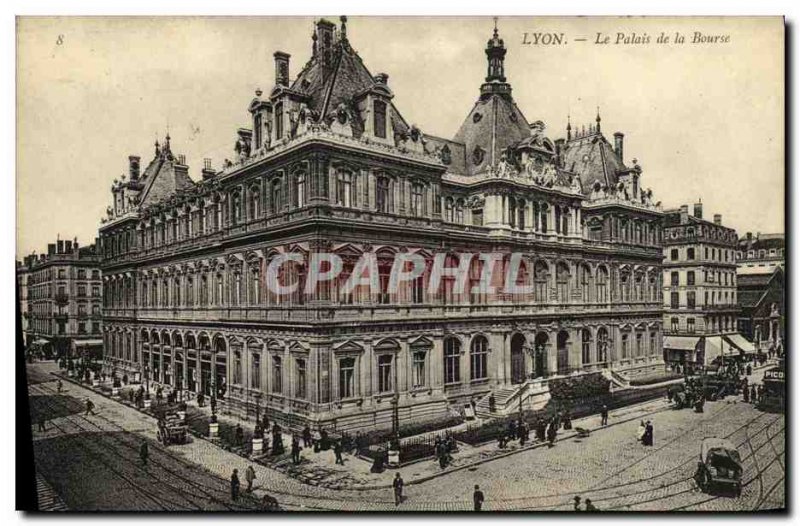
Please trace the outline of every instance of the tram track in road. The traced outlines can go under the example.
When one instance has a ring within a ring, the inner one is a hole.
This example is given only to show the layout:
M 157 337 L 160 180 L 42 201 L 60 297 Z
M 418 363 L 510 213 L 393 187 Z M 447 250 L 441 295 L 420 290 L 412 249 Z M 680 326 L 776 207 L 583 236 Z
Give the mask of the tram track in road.
M 184 476 L 158 460 L 157 456 L 172 457 L 166 452 L 161 452 L 159 447 L 151 446 L 151 454 L 148 464 L 160 469 L 169 476 L 158 478 L 152 470 L 144 468 L 140 462 L 138 450 L 141 440 L 137 440 L 138 444 L 133 444 L 119 437 L 129 436 L 130 432 L 101 415 L 95 415 L 119 430 L 120 435 L 105 429 L 96 423 L 82 416 L 78 416 L 76 421 L 75 415 L 61 417 L 83 433 L 90 433 L 104 437 L 105 449 L 121 459 L 128 465 L 132 467 L 134 472 L 158 484 L 154 487 L 168 488 L 182 496 L 189 504 L 181 504 L 162 496 L 161 498 L 175 509 L 186 511 L 206 509 L 204 504 L 210 502 L 221 507 L 225 511 L 244 511 L 252 508 L 239 505 L 234 505 L 214 494 L 225 493 L 226 482 L 220 478 L 220 488 L 213 488 L 199 483 Z M 85 422 L 96 428 L 96 431 L 78 423 Z M 68 433 L 62 426 L 52 422 L 54 426 Z M 122 445 L 122 449 L 112 446 L 111 442 Z M 69 410 L 69 404 L 61 402 L 63 408 Z M 52 408 L 52 404 L 45 404 Z M 168 477 L 174 478 L 171 482 Z
M 316 495 L 312 493 L 298 492 L 290 487 L 271 481 L 260 487 L 276 497 L 285 498 L 281 504 L 294 509 L 321 510 L 340 510 L 361 509 L 365 511 L 380 509 L 395 509 L 393 500 L 376 497 L 361 502 L 356 495 Z M 618 495 L 593 497 L 595 493 L 611 491 L 674 474 L 696 458 L 694 454 L 667 470 L 649 477 L 623 482 L 600 488 L 596 484 L 585 490 L 579 490 L 576 494 L 593 493 L 592 501 L 613 503 L 620 499 L 635 497 L 636 501 L 627 506 L 635 506 L 671 498 L 696 491 L 692 488 L 684 489 L 679 486 L 693 477 L 683 477 L 677 480 L 671 480 L 660 489 L 676 487 L 679 491 L 651 499 L 638 500 L 644 493 L 651 493 L 660 488 L 651 488 Z M 523 510 L 528 509 L 556 509 L 565 505 L 571 506 L 571 499 L 562 501 L 561 497 L 573 496 L 577 492 L 572 491 L 533 496 L 491 499 L 490 508 L 507 509 Z M 158 447 L 159 455 L 156 465 L 162 465 L 180 477 L 185 479 L 180 471 L 201 469 L 214 477 L 219 478 L 200 465 L 172 454 L 167 449 Z M 142 443 L 136 432 L 128 431 L 114 421 L 101 414 L 86 423 L 106 433 L 98 422 L 105 422 L 114 429 L 121 430 L 122 434 L 108 435 L 128 450 L 133 450 L 137 459 L 139 450 L 132 447 L 131 442 Z M 473 503 L 467 500 L 449 501 L 431 501 L 422 500 L 413 502 L 423 509 L 435 512 L 450 509 L 471 509 Z M 684 432 L 659 447 L 659 451 L 670 444 L 674 444 L 696 430 L 698 426 L 715 422 L 727 413 L 734 404 L 728 404 L 703 421 L 693 424 Z M 627 471 L 658 452 L 653 451 L 619 469 L 610 477 L 606 477 L 605 482 Z M 759 413 L 726 436 L 732 436 L 746 426 L 752 426 L 766 414 Z M 754 450 L 759 450 L 766 446 L 773 452 L 778 453 L 772 439 L 782 432 L 782 428 Z M 762 433 L 767 433 L 780 416 L 764 427 L 746 437 L 753 440 Z M 198 481 L 184 480 L 188 484 L 194 484 L 194 489 L 217 491 Z M 538 501 L 542 505 L 518 507 L 519 503 Z M 661 408 L 642 414 L 643 419 L 665 409 Z M 50 383 L 45 390 L 55 392 Z M 557 500 L 560 502 L 543 502 L 548 500 Z M 701 504 L 692 502 L 689 507 Z M 300 485 L 307 486 L 297 481 L 291 481 Z M 308 488 L 317 488 L 309 484 Z M 412 509 L 419 509 L 412 504 Z M 750 444 L 751 452 L 754 445 Z
M 591 493 L 593 503 L 621 501 L 639 495 L 651 494 L 655 491 L 662 491 L 667 488 L 693 480 L 693 473 L 671 482 L 655 488 L 651 487 L 641 490 L 617 495 L 603 496 L 603 492 L 610 491 L 635 484 L 650 483 L 654 480 L 670 474 L 695 461 L 696 455 L 692 454 L 679 464 L 666 471 L 657 474 L 651 477 L 642 478 L 593 490 L 586 490 L 560 494 L 554 494 L 546 497 L 565 496 L 569 495 Z M 693 492 L 694 484 L 692 487 L 673 493 L 622 505 L 613 506 L 603 509 L 614 510 L 654 502 Z M 519 508 L 525 510 L 537 510 L 556 509 L 560 507 L 568 507 L 572 504 L 569 498 L 555 504 L 548 504 Z M 765 414 L 761 413 L 727 434 L 724 438 L 729 438 L 750 426 Z M 781 418 L 779 416 L 757 431 L 753 436 L 761 435 L 762 431 L 766 435 L 768 429 Z M 745 439 L 737 444 L 737 448 L 745 444 Z M 766 446 L 767 441 L 755 450 L 757 451 Z M 751 455 L 743 459 L 743 462 L 748 461 Z M 542 496 L 533 498 L 546 498 Z M 785 428 L 781 428 L 780 432 Z

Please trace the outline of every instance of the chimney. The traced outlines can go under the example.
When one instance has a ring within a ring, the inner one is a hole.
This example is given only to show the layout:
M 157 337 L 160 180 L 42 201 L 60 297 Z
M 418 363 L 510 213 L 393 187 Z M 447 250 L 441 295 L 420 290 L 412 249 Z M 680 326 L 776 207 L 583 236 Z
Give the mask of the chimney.
M 333 65 L 333 59 L 334 35 L 335 25 L 329 21 L 322 19 L 317 22 L 317 42 L 318 56 L 321 61 L 324 70 L 326 74 Z
M 54 243 L 49 243 L 48 246 L 48 250 L 47 254 L 48 256 L 52 255 L 56 253 L 57 245 Z
M 290 55 L 287 53 L 278 51 L 274 53 L 275 71 L 275 81 L 276 85 L 289 87 L 289 63 Z
M 694 205 L 694 216 L 699 219 L 702 219 L 702 204 L 703 203 L 699 202 L 695 204 Z
M 749 250 L 752 245 L 753 240 L 752 237 L 752 232 L 747 232 L 746 235 L 746 240 L 747 238 L 746 246 Z
M 58 241 L 57 239 L 57 248 L 56 252 L 57 254 L 61 254 L 64 253 L 64 241 L 59 239 Z
M 614 151 L 620 161 L 623 161 L 623 144 L 624 134 L 621 132 L 614 132 Z
M 138 180 L 140 173 L 140 157 L 131 155 L 129 158 L 129 178 L 132 182 Z
M 714 214 L 714 224 L 717 225 L 721 225 L 722 219 L 722 215 L 720 214 Z
M 564 138 L 560 138 L 555 140 L 556 154 L 556 162 L 557 166 L 563 166 L 562 160 L 565 143 L 566 142 Z
M 70 240 L 66 240 L 65 242 L 64 249 L 64 253 L 67 254 L 71 253 L 73 251 L 72 246 L 72 241 Z
M 203 162 L 202 177 L 203 180 L 207 180 L 215 176 L 216 172 L 212 167 L 210 158 L 204 158 Z
M 186 161 L 185 154 L 179 154 L 177 157 L 177 161 L 179 165 L 183 165 L 184 166 L 186 165 Z
M 681 205 L 680 210 L 680 224 L 684 224 L 688 222 L 688 205 Z

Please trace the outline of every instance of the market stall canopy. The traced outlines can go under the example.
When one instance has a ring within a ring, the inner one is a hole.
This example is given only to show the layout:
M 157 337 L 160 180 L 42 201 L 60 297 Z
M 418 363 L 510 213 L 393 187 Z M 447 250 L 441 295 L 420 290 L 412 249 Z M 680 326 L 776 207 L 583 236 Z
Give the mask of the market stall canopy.
M 752 343 L 746 340 L 742 335 L 738 334 L 733 334 L 729 335 L 724 335 L 725 340 L 729 342 L 733 346 L 745 353 L 750 354 L 755 354 L 755 349 Z

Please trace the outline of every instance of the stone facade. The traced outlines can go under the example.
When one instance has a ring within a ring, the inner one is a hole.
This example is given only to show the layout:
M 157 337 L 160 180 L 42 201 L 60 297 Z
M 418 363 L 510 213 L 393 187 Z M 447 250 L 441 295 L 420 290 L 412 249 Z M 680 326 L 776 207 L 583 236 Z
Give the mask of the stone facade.
M 100 258 L 95 249 L 95 245 L 79 248 L 77 240 L 59 240 L 48 245 L 48 253 L 39 255 L 33 253 L 17 264 L 17 276 L 25 276 L 25 286 L 26 290 L 23 316 L 26 320 L 26 342 L 28 346 L 49 347 L 48 351 L 60 355 L 68 351 L 79 354 L 84 349 L 93 349 L 100 355 L 102 284 L 100 270 Z
M 611 146 L 602 133 L 599 114 L 593 125 L 554 141 L 545 136 L 543 122 L 528 123 L 513 101 L 502 67 L 506 49 L 496 30 L 487 47 L 487 76 L 474 107 L 453 140 L 430 136 L 407 124 L 396 107 L 386 74 L 371 75 L 348 43 L 344 17 L 340 28 L 322 19 L 315 27 L 311 59 L 290 84 L 288 54 L 275 53 L 276 85 L 266 98 L 260 89 L 248 107 L 253 128 L 238 130 L 234 157 L 215 172 L 207 160 L 199 182 L 192 181 L 182 158 L 173 154 L 169 136 L 140 175 L 138 156 L 129 157 L 129 175 L 113 185 L 114 202 L 100 228 L 105 286 L 104 331 L 106 361 L 119 369 L 150 375 L 151 380 L 218 397 L 229 411 L 252 414 L 257 407 L 290 424 L 315 423 L 350 429 L 389 425 L 395 406 L 401 421 L 442 415 L 494 390 L 542 382 L 551 377 L 599 370 L 634 375 L 662 369 L 662 212 L 639 182 L 643 171 L 635 161 L 628 168 L 622 160 L 622 133 Z M 524 295 L 472 288 L 483 269 L 477 258 L 469 261 L 468 289 L 459 290 L 448 278 L 431 291 L 431 268 L 438 256 L 449 269 L 459 264 L 463 253 L 499 253 L 497 268 L 508 269 L 511 253 L 523 254 L 519 281 L 531 289 Z M 338 279 L 303 294 L 311 260 L 319 253 L 336 253 L 344 263 Z M 423 275 L 390 292 L 383 280 L 398 254 L 417 254 L 427 262 Z M 363 254 L 375 254 L 381 288 L 345 290 L 346 280 Z M 301 260 L 283 266 L 277 277 L 267 274 L 271 262 L 292 253 Z M 296 293 L 275 295 L 269 279 L 301 285 Z
M 715 215 L 713 222 L 703 219 L 701 203 L 694 204 L 694 215 L 690 215 L 688 205 L 666 212 L 664 232 L 664 332 L 667 337 L 665 345 L 665 361 L 675 370 L 704 365 L 701 355 L 708 337 L 736 334 L 738 314 L 735 255 L 738 237 L 734 230 L 721 225 L 721 215 Z M 693 348 L 684 347 L 689 341 L 694 342 Z

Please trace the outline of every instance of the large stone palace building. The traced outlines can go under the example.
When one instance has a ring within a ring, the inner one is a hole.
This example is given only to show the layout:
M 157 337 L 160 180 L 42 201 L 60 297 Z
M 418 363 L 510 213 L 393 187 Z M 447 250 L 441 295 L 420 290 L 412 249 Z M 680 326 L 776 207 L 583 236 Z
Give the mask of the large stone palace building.
M 26 255 L 21 262 L 17 262 L 17 274 L 25 288 L 24 297 L 25 301 L 21 306 L 25 329 L 26 347 L 37 348 L 49 355 L 69 356 L 76 357 L 86 352 L 99 359 L 102 355 L 101 324 L 102 284 L 100 272 L 100 258 L 96 251 L 96 245 L 80 247 L 77 240 L 59 240 L 48 245 L 47 253 Z
M 201 180 L 194 181 L 168 135 L 142 171 L 139 157 L 129 157 L 129 174 L 113 185 L 113 203 L 100 229 L 105 286 L 104 335 L 107 362 L 120 370 L 146 374 L 154 381 L 218 397 L 227 410 L 244 413 L 269 407 L 271 416 L 347 428 L 388 425 L 395 409 L 403 421 L 437 415 L 497 391 L 499 411 L 545 397 L 549 377 L 597 371 L 616 379 L 662 369 L 662 213 L 642 184 L 642 170 L 636 161 L 624 162 L 622 133 L 614 133 L 612 144 L 602 132 L 600 115 L 589 127 L 566 128 L 566 138 L 550 139 L 541 120 L 530 122 L 516 105 L 504 69 L 505 46 L 496 29 L 486 47 L 487 74 L 476 101 L 452 140 L 426 134 L 403 119 L 386 74 L 371 74 L 348 40 L 345 16 L 339 27 L 323 19 L 314 24 L 311 57 L 292 82 L 289 54 L 275 52 L 275 86 L 267 95 L 258 90 L 249 104 L 250 127 L 238 130 L 234 158 L 216 172 L 206 160 Z M 523 254 L 517 283 L 529 286 L 524 295 L 478 286 L 487 261 L 463 253 L 499 254 L 496 267 L 506 269 L 514 252 Z M 320 252 L 340 255 L 344 269 L 335 279 L 304 294 L 311 260 Z M 394 291 L 388 286 L 390 269 L 397 254 L 418 254 L 426 263 L 425 272 Z M 364 253 L 376 255 L 379 291 L 360 285 L 349 291 L 346 284 Z M 463 264 L 469 273 L 465 289 L 448 276 L 432 291 L 431 270 L 438 260 L 448 269 Z M 292 293 L 276 294 L 270 280 L 301 285 Z M 267 272 L 271 261 L 297 254 L 273 276 Z

